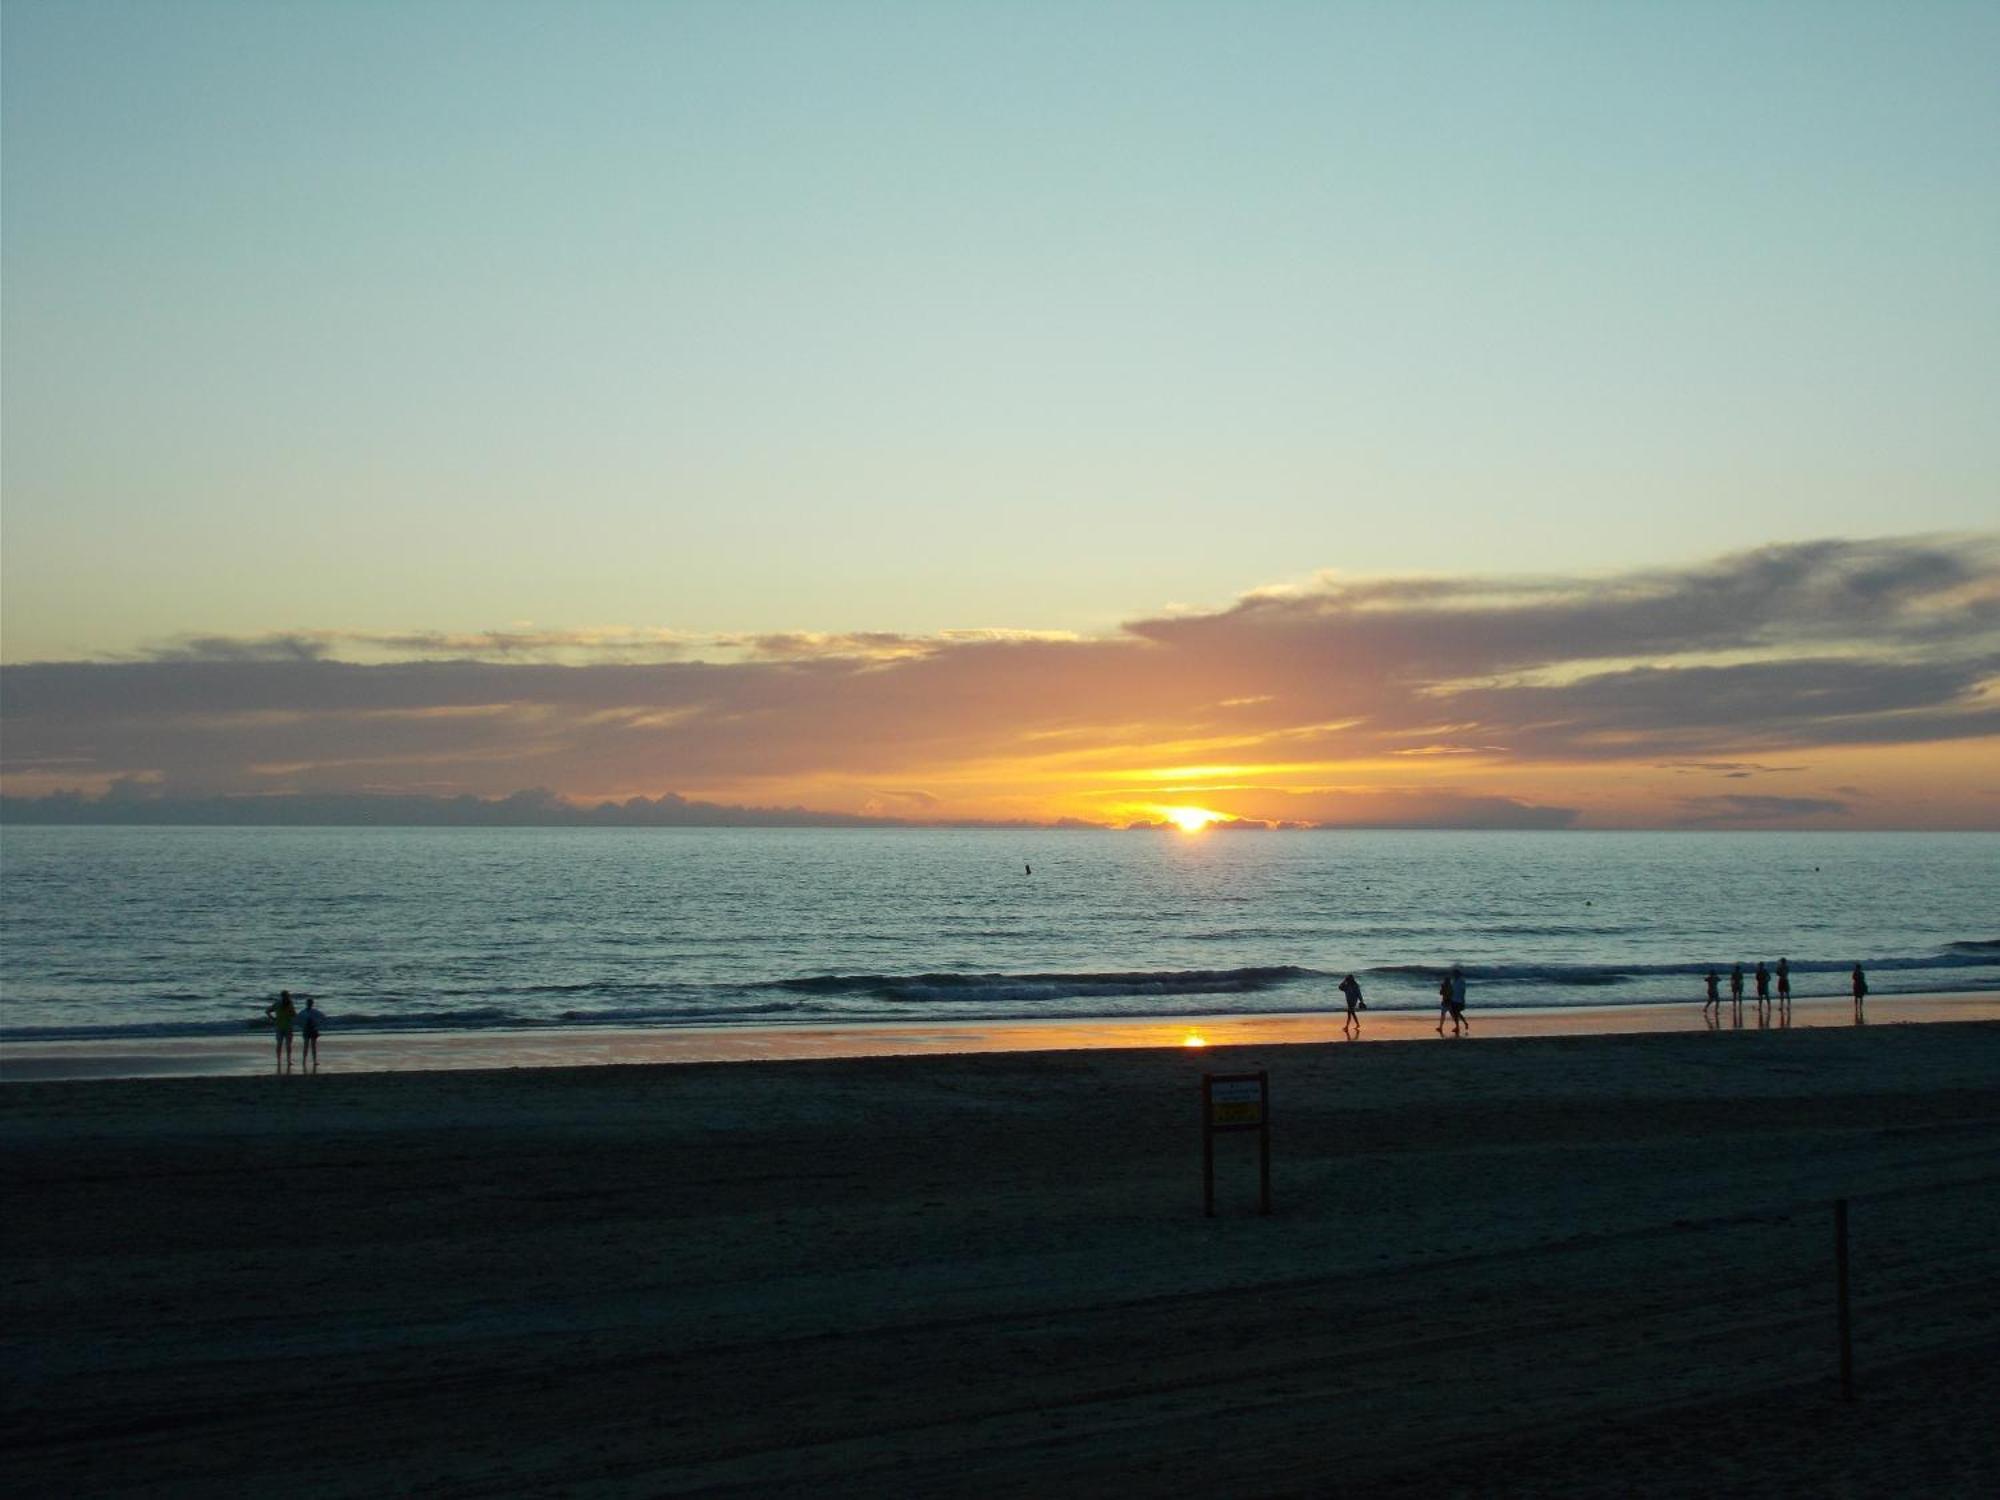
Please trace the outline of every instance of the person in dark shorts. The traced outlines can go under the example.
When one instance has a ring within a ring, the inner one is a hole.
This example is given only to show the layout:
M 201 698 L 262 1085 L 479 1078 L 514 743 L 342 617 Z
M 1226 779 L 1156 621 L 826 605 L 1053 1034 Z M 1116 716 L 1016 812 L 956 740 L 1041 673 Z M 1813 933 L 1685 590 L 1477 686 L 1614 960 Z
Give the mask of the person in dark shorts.
M 1467 985 L 1461 965 L 1454 964 L 1449 975 L 1450 996 L 1449 1005 L 1455 1036 L 1462 1030 L 1470 1032 L 1469 1022 L 1465 1016 Z
M 1737 1022 L 1741 1022 L 1745 982 L 1743 967 L 1739 961 L 1733 966 L 1730 978 L 1730 988 L 1734 1015 Z
M 1789 1021 L 1791 1009 L 1791 988 L 1788 958 L 1781 957 L 1776 966 L 1777 993 L 1779 1010 L 1785 1020 Z
M 1706 974 L 1706 997 L 1702 1010 L 1705 1017 L 1713 1010 L 1719 1020 L 1720 993 L 1719 988 L 1720 980 L 1718 972 L 1712 969 Z
M 1851 981 L 1854 1009 L 1854 1018 L 1857 1023 L 1862 1023 L 1864 1019 L 1864 1002 L 1868 987 L 1862 966 L 1857 962 L 1852 971 Z
M 266 1008 L 264 1014 L 274 1022 L 276 1052 L 275 1057 L 277 1067 L 282 1071 L 289 1069 L 292 1060 L 293 1032 L 297 1012 L 289 990 L 283 990 L 278 999 Z
M 318 1043 L 321 1029 L 322 1013 L 317 1010 L 314 997 L 308 996 L 299 1017 L 303 1035 L 303 1044 L 301 1056 L 301 1069 L 316 1072 L 318 1061 Z
M 1768 1017 L 1770 998 L 1770 975 L 1763 961 L 1758 961 L 1755 968 L 1754 978 L 1757 1003 L 1761 1022 Z
M 1442 977 L 1439 990 L 1440 1000 L 1439 1022 L 1436 1029 L 1441 1036 L 1444 1030 L 1444 1024 L 1451 1014 L 1453 997 L 1452 980 L 1448 973 Z
M 1344 1031 L 1358 1032 L 1359 1028 L 1358 1011 L 1366 1008 L 1360 985 L 1352 973 L 1347 973 L 1337 988 L 1346 1000 L 1346 1020 L 1343 1027 Z

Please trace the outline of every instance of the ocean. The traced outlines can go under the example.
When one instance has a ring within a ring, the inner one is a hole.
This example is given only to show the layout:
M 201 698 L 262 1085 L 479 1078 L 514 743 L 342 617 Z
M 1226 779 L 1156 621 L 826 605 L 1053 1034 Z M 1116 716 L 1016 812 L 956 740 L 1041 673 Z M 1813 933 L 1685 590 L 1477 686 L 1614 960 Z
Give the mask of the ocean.
M 1434 1006 L 1438 970 L 1462 962 L 1478 1008 L 1699 1002 L 1707 967 L 1789 957 L 1798 996 L 1845 994 L 1849 966 L 1864 962 L 1875 994 L 2000 989 L 2000 834 L 1129 832 L 978 830 L 207 828 L 8 827 L 0 838 L 0 1040 L 226 1035 L 255 1027 L 280 986 L 317 997 L 331 1031 L 698 1026 L 1259 1014 L 1330 1008 L 1340 976 L 1355 972 L 1375 1010 Z

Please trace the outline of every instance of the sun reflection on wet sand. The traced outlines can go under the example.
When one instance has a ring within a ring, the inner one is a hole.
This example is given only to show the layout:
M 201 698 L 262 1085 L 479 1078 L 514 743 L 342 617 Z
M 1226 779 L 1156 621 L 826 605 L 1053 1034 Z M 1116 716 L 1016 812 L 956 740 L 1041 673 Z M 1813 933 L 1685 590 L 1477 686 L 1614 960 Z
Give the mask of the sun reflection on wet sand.
M 772 1060 L 974 1052 L 1164 1047 L 1183 1052 L 1343 1040 L 1341 1012 L 1276 1015 L 1092 1020 L 784 1027 L 640 1029 L 580 1028 L 571 1031 L 377 1034 L 327 1032 L 324 1068 L 327 1073 Z M 268 1042 L 248 1037 L 105 1042 L 10 1042 L 0 1061 L 0 1081 L 43 1079 L 269 1072 Z M 1481 1026 L 1476 1038 L 1696 1031 L 1704 1029 L 1698 1005 L 1636 1005 L 1475 1011 Z M 1886 1022 L 2000 1020 L 2000 995 L 1977 992 L 1954 995 L 1870 997 Z M 1370 1010 L 1365 1044 L 1432 1040 L 1435 1012 Z M 1799 1000 L 1794 1027 L 1853 1025 L 1849 999 Z

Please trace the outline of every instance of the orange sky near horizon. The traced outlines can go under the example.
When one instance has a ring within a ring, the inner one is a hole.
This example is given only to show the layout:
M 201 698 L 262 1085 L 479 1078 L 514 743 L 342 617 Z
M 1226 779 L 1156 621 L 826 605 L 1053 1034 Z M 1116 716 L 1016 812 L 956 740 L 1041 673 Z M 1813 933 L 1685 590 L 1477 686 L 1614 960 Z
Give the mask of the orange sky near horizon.
M 1524 765 L 1495 758 L 1454 759 L 1447 769 L 1383 760 L 1206 768 L 1147 761 L 1144 746 L 1117 747 L 1131 761 L 1123 770 L 1094 778 L 1032 759 L 936 769 L 916 777 L 934 803 L 841 778 L 718 782 L 704 786 L 584 788 L 571 795 L 584 804 L 656 796 L 667 790 L 702 801 L 769 806 L 792 805 L 894 818 L 1052 822 L 1067 819 L 1110 827 L 1175 821 L 1175 810 L 1199 809 L 1215 820 L 1341 826 L 1493 826 L 1625 829 L 1702 826 L 1793 828 L 1996 829 L 2000 821 L 2000 736 L 1944 744 L 1842 748 L 1812 753 L 1809 763 L 1762 769 L 1664 765 L 1651 761 Z M 1802 810 L 1797 803 L 1828 803 L 1823 810 Z M 1549 809 L 1574 810 L 1574 818 L 1555 817 Z M 1753 797 L 1784 799 L 1760 807 Z
M 1103 637 L 989 631 L 668 642 L 655 658 L 546 657 L 541 643 L 460 637 L 446 656 L 417 640 L 402 659 L 340 660 L 338 636 L 205 639 L 133 659 L 0 666 L 6 791 L 17 798 L 72 791 L 125 803 L 225 796 L 503 798 L 534 789 L 581 804 L 659 797 L 905 821 L 1160 822 L 1180 808 L 1266 823 L 1517 828 L 1597 827 L 1995 828 L 2000 818 L 2000 535 L 1770 546 L 1688 568 L 1575 578 L 1326 577 L 1246 595 L 1229 607 L 1138 619 Z

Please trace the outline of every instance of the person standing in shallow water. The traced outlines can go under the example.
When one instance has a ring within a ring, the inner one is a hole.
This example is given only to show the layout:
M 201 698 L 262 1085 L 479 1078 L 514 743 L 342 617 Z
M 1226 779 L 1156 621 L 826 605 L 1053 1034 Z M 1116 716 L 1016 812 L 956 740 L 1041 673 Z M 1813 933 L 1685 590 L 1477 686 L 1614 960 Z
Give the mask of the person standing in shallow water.
M 1791 1009 L 1791 986 L 1788 959 L 1782 956 L 1776 966 L 1777 993 L 1779 1009 L 1783 1020 L 1789 1021 Z
M 281 1071 L 288 1070 L 292 1059 L 292 1033 L 297 1012 L 289 990 L 282 990 L 279 999 L 266 1008 L 265 1015 L 273 1020 L 275 1030 L 276 1066 Z
M 1357 1033 L 1359 1029 L 1358 1010 L 1366 1008 L 1361 989 L 1353 973 L 1347 973 L 1337 988 L 1346 1000 L 1346 1020 L 1342 1030 Z
M 322 1015 L 317 1009 L 314 997 L 308 996 L 299 1017 L 303 1034 L 303 1045 L 301 1055 L 301 1070 L 317 1071 L 318 1049 Z
M 1745 977 L 1742 965 L 1738 962 L 1733 967 L 1730 978 L 1730 986 L 1733 1012 L 1736 1023 L 1740 1025 L 1742 1018 L 1742 1009 L 1744 993 Z
M 1757 1005 L 1761 1024 L 1768 1019 L 1770 996 L 1770 974 L 1762 960 L 1756 963 L 1754 978 Z
M 1858 962 L 1852 970 L 1851 981 L 1854 1009 L 1854 1018 L 1857 1024 L 1862 1023 L 1864 1019 L 1864 1002 L 1868 989 L 1862 966 Z

